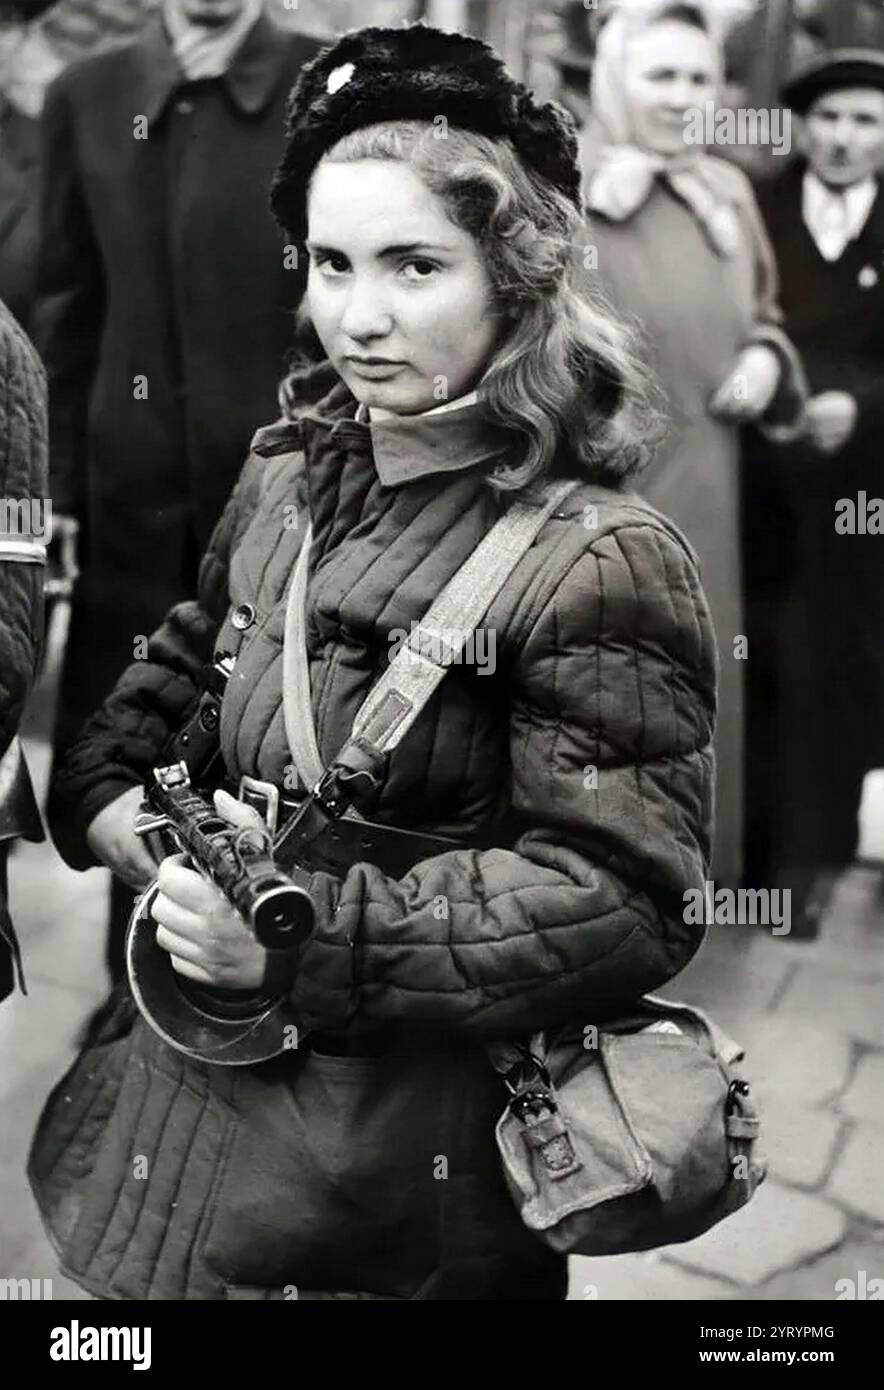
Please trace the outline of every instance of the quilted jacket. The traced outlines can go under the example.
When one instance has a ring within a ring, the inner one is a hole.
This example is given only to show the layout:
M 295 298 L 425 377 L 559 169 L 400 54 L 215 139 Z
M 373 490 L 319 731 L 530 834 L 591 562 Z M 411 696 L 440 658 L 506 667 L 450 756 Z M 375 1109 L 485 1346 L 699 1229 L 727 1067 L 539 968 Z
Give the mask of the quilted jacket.
M 31 1180 L 69 1273 L 100 1295 L 117 1297 L 372 1297 L 408 1299 L 562 1297 L 564 1264 L 525 1232 L 502 1184 L 492 1130 L 505 1096 L 483 1050 L 489 1040 L 598 1017 L 677 974 L 699 946 L 698 929 L 684 923 L 683 893 L 703 884 L 710 842 L 716 673 L 713 635 L 692 552 L 677 530 L 637 497 L 582 483 L 546 524 L 482 623 L 496 638 L 494 671 L 455 664 L 407 737 L 392 754 L 371 818 L 457 839 L 463 846 L 420 863 L 399 882 L 359 862 L 340 878 L 318 872 L 311 883 L 318 923 L 300 958 L 292 1000 L 302 1024 L 327 1036 L 396 1027 L 399 1041 L 379 1057 L 327 1055 L 302 1049 L 255 1068 L 218 1068 L 182 1059 L 122 1007 L 49 1099 L 32 1153 Z M 84 868 L 92 861 L 81 832 L 102 806 L 143 778 L 195 699 L 200 668 L 216 649 L 240 649 L 223 705 L 220 740 L 228 773 L 284 782 L 290 762 L 281 710 L 284 597 L 309 512 L 314 536 L 306 609 L 312 695 L 319 750 L 328 764 L 345 741 L 357 709 L 385 664 L 393 636 L 421 617 L 505 506 L 485 481 L 492 444 L 477 407 L 382 427 L 353 419 L 354 401 L 341 384 L 297 422 L 260 431 L 202 565 L 199 600 L 177 606 L 85 731 L 55 782 L 62 825 L 80 826 L 60 844 L 68 863 Z M 149 1177 L 133 1178 L 134 1154 L 148 1157 Z

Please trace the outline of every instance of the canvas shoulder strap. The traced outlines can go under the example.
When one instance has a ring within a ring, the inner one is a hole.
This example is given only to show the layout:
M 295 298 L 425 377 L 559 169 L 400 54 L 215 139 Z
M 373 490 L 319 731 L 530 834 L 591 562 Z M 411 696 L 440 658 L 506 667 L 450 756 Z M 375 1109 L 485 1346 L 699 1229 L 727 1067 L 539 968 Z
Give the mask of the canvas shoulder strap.
M 358 741 L 380 754 L 388 754 L 400 743 L 470 639 L 510 575 L 553 513 L 579 484 L 573 480 L 547 483 L 537 501 L 519 499 L 511 504 L 444 588 L 394 657 L 356 714 L 348 747 Z M 315 737 L 305 636 L 304 612 L 311 536 L 307 529 L 288 597 L 284 641 L 283 701 L 286 732 L 294 764 L 304 785 L 312 790 L 325 773 Z

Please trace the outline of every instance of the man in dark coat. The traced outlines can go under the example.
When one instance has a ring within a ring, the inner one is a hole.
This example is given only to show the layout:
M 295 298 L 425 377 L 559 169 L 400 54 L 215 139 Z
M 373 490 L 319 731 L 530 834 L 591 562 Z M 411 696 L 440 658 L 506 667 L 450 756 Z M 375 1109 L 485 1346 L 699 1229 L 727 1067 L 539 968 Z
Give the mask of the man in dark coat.
M 879 173 L 884 155 L 884 54 L 842 49 L 815 59 L 786 86 L 783 99 L 805 120 L 807 158 L 758 191 L 760 204 L 779 263 L 786 328 L 804 358 L 813 396 L 808 407 L 808 442 L 752 459 L 746 490 L 751 608 L 755 618 L 752 670 L 750 838 L 756 878 L 793 888 L 793 928 L 811 935 L 822 903 L 812 884 L 819 871 L 835 871 L 854 858 L 862 776 L 884 762 L 884 540 L 866 514 L 884 494 L 884 390 L 884 204 Z
M 61 691 L 56 753 L 64 749 L 169 608 L 195 591 L 197 564 L 259 424 L 276 413 L 276 393 L 301 283 L 267 206 L 267 189 L 281 150 L 285 96 L 317 45 L 313 39 L 279 30 L 261 14 L 260 0 L 165 0 L 162 12 L 137 40 L 95 55 L 67 70 L 51 88 L 44 120 L 43 238 L 35 332 L 50 377 L 51 491 L 56 514 L 74 515 L 81 523 L 82 557 Z
M 28 772 L 16 733 L 36 673 L 43 634 L 43 584 L 49 514 L 45 504 L 47 485 L 46 381 L 36 352 L 8 308 L 0 301 L 0 360 L 2 364 L 2 394 L 0 398 L 0 1001 L 12 992 L 17 980 L 23 985 L 18 945 L 6 901 L 6 865 L 9 848 L 18 837 L 41 841 L 44 836 Z
M 39 19 L 54 0 L 15 0 L 0 7 L 0 299 L 28 332 L 35 289 L 39 240 L 38 217 L 39 189 L 39 117 L 45 88 L 63 67 L 63 60 Z

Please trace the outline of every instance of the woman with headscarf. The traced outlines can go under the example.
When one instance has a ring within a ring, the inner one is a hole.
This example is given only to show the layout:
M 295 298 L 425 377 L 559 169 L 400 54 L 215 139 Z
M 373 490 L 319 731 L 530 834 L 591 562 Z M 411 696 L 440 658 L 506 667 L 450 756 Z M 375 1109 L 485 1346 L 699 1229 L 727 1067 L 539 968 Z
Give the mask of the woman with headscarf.
M 717 734 L 717 823 L 713 871 L 720 880 L 734 881 L 742 874 L 743 664 L 747 656 L 742 604 L 739 546 L 739 425 L 755 422 L 777 437 L 788 437 L 802 413 L 801 366 L 780 327 L 774 262 L 747 178 L 737 167 L 688 142 L 690 113 L 715 100 L 723 75 L 722 54 L 705 14 L 697 5 L 658 5 L 619 10 L 601 30 L 592 80 L 592 120 L 583 141 L 588 227 L 586 256 L 616 310 L 636 320 L 667 401 L 670 430 L 668 441 L 642 479 L 642 493 L 681 526 L 698 553 L 718 639 L 720 661 L 719 716 Z
M 361 838 L 346 863 L 308 878 L 316 925 L 286 968 L 276 967 L 214 885 L 173 857 L 162 862 L 153 910 L 156 949 L 184 987 L 265 993 L 288 1002 L 298 1022 L 294 1048 L 278 1033 L 272 1059 L 224 1068 L 202 1043 L 185 1055 L 147 1025 L 122 991 L 46 1107 L 31 1159 L 31 1180 L 67 1272 L 95 1294 L 112 1298 L 561 1299 L 567 1262 L 525 1230 L 504 1185 L 493 1134 L 503 1095 L 485 1045 L 578 1019 L 584 1026 L 672 976 L 693 954 L 703 930 L 684 915 L 685 893 L 703 884 L 709 854 L 715 685 L 713 636 L 692 553 L 675 527 L 624 487 L 644 451 L 644 389 L 620 327 L 577 293 L 572 255 L 582 210 L 576 136 L 560 108 L 538 104 L 478 40 L 419 26 L 350 33 L 306 68 L 290 100 L 288 144 L 272 201 L 308 269 L 306 304 L 326 356 L 325 381 L 312 407 L 261 432 L 202 565 L 199 601 L 178 605 L 85 731 L 56 784 L 80 829 L 68 858 L 82 869 L 101 859 L 137 885 L 156 871 L 132 827 L 143 783 L 198 693 L 205 662 L 235 661 L 217 722 L 226 785 L 256 788 L 289 815 L 291 761 L 304 770 L 303 731 L 315 724 L 316 760 L 331 769 L 405 632 L 414 669 L 426 668 L 420 622 L 500 518 L 553 479 L 577 484 L 523 553 L 483 619 L 495 662 L 456 661 L 399 746 L 378 763 L 361 810 L 400 852 L 400 866 L 367 861 Z M 248 808 L 218 793 L 217 810 L 239 826 Z M 304 614 L 296 647 L 286 615 L 292 591 Z M 289 715 L 298 653 L 303 661 L 298 720 Z

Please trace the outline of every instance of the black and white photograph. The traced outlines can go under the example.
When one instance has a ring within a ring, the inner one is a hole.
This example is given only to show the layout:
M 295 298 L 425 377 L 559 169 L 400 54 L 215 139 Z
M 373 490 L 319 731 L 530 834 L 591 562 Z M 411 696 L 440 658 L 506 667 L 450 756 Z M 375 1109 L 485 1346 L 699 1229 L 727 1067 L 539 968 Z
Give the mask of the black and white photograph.
M 884 0 L 0 0 L 0 1329 L 43 1308 L 20 1345 L 23 1365 L 120 1362 L 120 1371 L 169 1368 L 185 1302 L 570 1301 L 600 1305 L 576 1326 L 630 1343 L 630 1305 L 667 1304 L 681 1361 L 841 1365 L 872 1321 L 835 1305 L 884 1299 Z M 297 1310 L 232 1311 L 224 1342 L 307 1330 Z

